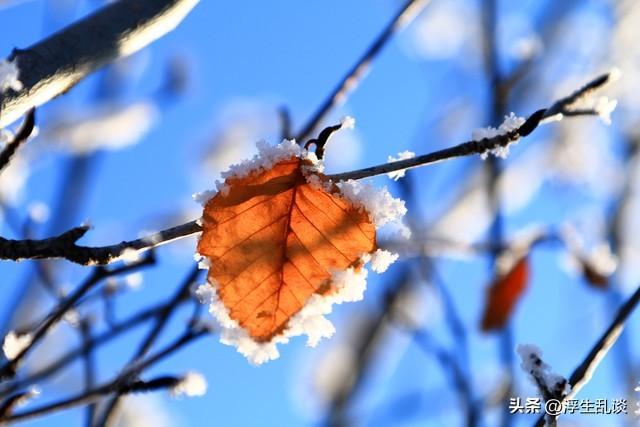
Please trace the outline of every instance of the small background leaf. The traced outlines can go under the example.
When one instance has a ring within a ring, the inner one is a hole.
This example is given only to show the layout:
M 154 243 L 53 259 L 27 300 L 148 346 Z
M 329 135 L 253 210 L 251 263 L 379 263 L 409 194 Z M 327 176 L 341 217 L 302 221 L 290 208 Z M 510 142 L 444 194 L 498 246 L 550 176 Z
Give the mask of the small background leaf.
M 483 331 L 490 331 L 500 329 L 506 324 L 516 304 L 522 295 L 527 286 L 529 275 L 529 271 L 528 258 L 525 256 L 517 262 L 514 265 L 506 274 L 498 278 L 489 286 L 486 305 L 481 326 Z

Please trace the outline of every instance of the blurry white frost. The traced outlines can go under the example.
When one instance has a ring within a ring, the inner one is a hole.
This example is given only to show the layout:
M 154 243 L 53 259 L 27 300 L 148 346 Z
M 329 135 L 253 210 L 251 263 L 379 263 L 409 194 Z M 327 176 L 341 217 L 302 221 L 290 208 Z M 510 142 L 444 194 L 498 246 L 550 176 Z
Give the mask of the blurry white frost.
M 493 127 L 488 127 L 477 129 L 472 132 L 472 139 L 475 141 L 480 141 L 484 139 L 490 139 L 499 136 L 505 135 L 516 130 L 525 123 L 525 119 L 517 116 L 512 112 L 511 114 L 505 117 L 503 122 L 497 129 Z M 517 139 L 504 146 L 498 146 L 481 154 L 481 159 L 486 159 L 489 153 L 500 158 L 506 158 L 509 153 L 509 145 L 516 143 Z
M 235 346 L 252 364 L 258 365 L 280 357 L 276 344 L 287 343 L 292 336 L 307 335 L 307 345 L 314 346 L 323 338 L 331 337 L 335 331 L 333 324 L 323 316 L 332 311 L 332 304 L 362 300 L 366 286 L 366 279 L 368 272 L 364 265 L 371 260 L 374 271 L 383 272 L 398 256 L 379 249 L 373 254 L 363 254 L 361 259 L 362 267 L 358 269 L 351 267 L 343 271 L 333 272 L 331 281 L 338 291 L 326 296 L 314 294 L 308 299 L 302 309 L 289 320 L 284 331 L 267 342 L 261 343 L 254 341 L 238 322 L 230 317 L 229 311 L 219 298 L 217 292 L 218 284 L 210 278 L 209 283 L 201 285 L 195 293 L 202 303 L 208 303 L 210 312 L 217 320 L 221 328 L 220 341 L 224 344 Z M 338 183 L 342 196 L 353 204 L 366 211 L 377 228 L 389 223 L 397 222 L 407 212 L 403 201 L 393 198 L 385 187 L 379 190 L 369 185 L 350 180 Z M 313 178 L 316 172 L 322 172 L 324 167 L 314 154 L 309 152 L 293 141 L 284 140 L 281 144 L 272 147 L 264 142 L 258 143 L 258 154 L 252 158 L 231 166 L 228 171 L 221 174 L 224 179 L 242 178 L 255 171 L 270 169 L 279 162 L 295 156 L 306 159 L 310 162 L 308 180 L 311 185 L 320 185 Z M 208 268 L 209 265 L 205 257 L 196 254 L 196 259 L 200 261 L 200 268 Z M 208 192 L 205 197 L 198 197 L 202 203 L 214 196 L 217 192 Z M 344 121 L 349 125 L 349 119 Z
M 410 151 L 406 150 L 405 151 L 398 153 L 398 157 L 388 156 L 388 163 L 414 158 L 416 154 Z M 397 180 L 405 176 L 406 170 L 402 170 L 394 171 L 387 174 L 390 179 Z
M 53 122 L 43 133 L 43 137 L 51 140 L 59 146 L 74 153 L 87 153 L 102 149 L 107 150 L 117 150 L 138 143 L 148 132 L 155 123 L 159 115 L 158 108 L 151 102 L 139 102 L 128 105 L 108 105 L 93 109 L 87 112 L 70 114 Z
M 21 352 L 31 344 L 33 338 L 31 334 L 28 333 L 19 335 L 14 332 L 16 331 L 11 331 L 5 336 L 2 348 L 5 356 L 8 360 L 12 360 L 16 358 Z
M 157 427 L 173 427 L 177 425 L 181 425 L 166 408 L 168 406 L 156 395 L 150 394 L 123 395 L 119 411 L 116 412 L 115 427 L 146 427 L 150 426 Z
M 207 390 L 207 382 L 203 375 L 197 372 L 190 371 L 175 385 L 170 390 L 171 397 L 179 397 L 183 396 L 192 397 L 196 397 L 205 395 Z
M 537 380 L 541 381 L 543 386 L 550 391 L 558 390 L 561 386 L 562 395 L 566 395 L 570 391 L 571 387 L 566 379 L 562 376 L 552 371 L 550 366 L 541 359 L 542 352 L 537 346 L 528 344 L 521 344 L 517 346 L 517 351 L 521 359 L 521 369 L 528 374 L 531 381 L 538 388 L 540 385 Z
M 19 91 L 23 88 L 23 84 L 19 79 L 19 70 L 17 65 L 15 62 L 2 59 L 0 62 L 0 94 L 8 89 L 12 89 L 15 91 Z

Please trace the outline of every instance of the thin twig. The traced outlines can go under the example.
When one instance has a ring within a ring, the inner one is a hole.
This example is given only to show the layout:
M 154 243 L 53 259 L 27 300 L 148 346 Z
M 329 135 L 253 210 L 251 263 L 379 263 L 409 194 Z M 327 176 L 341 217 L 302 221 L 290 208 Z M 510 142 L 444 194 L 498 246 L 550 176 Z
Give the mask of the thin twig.
M 2 390 L 2 395 L 14 392 L 19 389 L 35 383 L 51 376 L 63 369 L 89 349 L 93 351 L 99 347 L 109 342 L 120 335 L 149 320 L 154 318 L 164 311 L 169 307 L 177 308 L 188 299 L 188 295 L 183 295 L 183 299 L 176 302 L 173 300 L 173 296 L 165 302 L 153 306 L 142 310 L 132 315 L 118 323 L 108 330 L 91 338 L 90 340 L 81 346 L 70 351 L 63 355 L 55 361 L 38 371 L 31 374 L 25 378 L 18 379 L 10 384 L 6 389 Z
M 169 242 L 201 232 L 201 226 L 195 220 L 134 240 L 126 241 L 113 245 L 98 247 L 76 246 L 76 242 L 89 230 L 87 226 L 77 227 L 55 237 L 39 240 L 11 240 L 0 237 L 0 259 L 14 260 L 52 258 L 61 258 L 84 265 L 109 264 L 130 251 L 144 251 Z M 487 138 L 477 141 L 473 140 L 452 147 L 409 159 L 374 166 L 354 171 L 326 176 L 326 178 L 335 182 L 352 179 L 356 180 L 384 174 L 395 171 L 419 167 L 446 160 L 473 154 L 481 154 L 493 149 L 506 146 L 512 142 L 530 134 L 541 124 L 560 119 L 564 115 L 571 112 L 568 108 L 586 93 L 590 93 L 606 84 L 610 79 L 610 72 L 590 82 L 569 96 L 561 99 L 548 108 L 539 110 L 529 116 L 522 126 L 512 131 L 492 138 Z M 580 110 L 581 114 L 596 115 L 596 110 Z
M 84 376 L 85 382 L 84 386 L 87 393 L 95 387 L 95 359 L 91 347 L 87 346 L 87 343 L 90 342 L 92 334 L 91 325 L 91 320 L 87 318 L 85 319 L 81 319 L 79 327 L 82 337 L 82 341 L 84 349 L 83 354 Z M 96 403 L 90 403 L 86 409 L 86 427 L 93 427 L 93 423 L 96 407 Z
M 511 132 L 477 141 L 473 140 L 451 147 L 424 155 L 404 160 L 397 161 L 339 174 L 325 176 L 334 182 L 343 181 L 351 179 L 356 180 L 384 174 L 391 172 L 419 167 L 454 158 L 475 154 L 482 154 L 490 150 L 500 147 L 504 147 L 518 139 L 527 136 L 540 125 L 559 120 L 564 116 L 578 115 L 574 110 L 568 108 L 584 95 L 604 86 L 609 81 L 611 72 L 598 77 L 569 96 L 561 99 L 548 108 L 539 110 L 529 116 L 523 125 Z M 592 109 L 580 109 L 579 115 L 597 115 L 599 113 Z
M 33 131 L 35 124 L 35 110 L 33 107 L 27 114 L 20 128 L 12 140 L 4 148 L 0 154 L 0 173 L 10 163 L 11 159 L 21 145 L 26 142 Z
M 56 237 L 38 240 L 33 239 L 17 240 L 11 240 L 0 237 L 0 259 L 12 260 L 54 258 L 62 258 L 83 265 L 105 265 L 115 261 L 131 252 L 145 251 L 180 238 L 186 237 L 202 231 L 200 225 L 194 220 L 141 238 L 112 245 L 99 247 L 80 246 L 75 243 L 90 229 L 87 225 L 74 228 Z
M 178 301 L 179 301 L 189 294 L 190 287 L 198 278 L 200 270 L 196 264 L 191 269 L 169 302 L 157 315 L 153 326 L 138 348 L 130 363 L 134 364 L 146 354 L 162 332 L 171 316 L 175 311 L 175 307 Z M 98 427 L 109 425 L 109 419 L 115 414 L 121 395 L 115 392 L 115 395 L 106 405 L 96 425 Z M 140 373 L 135 371 L 131 373 L 132 378 L 136 376 Z
M 311 136 L 331 109 L 345 99 L 349 92 L 355 88 L 364 76 L 370 64 L 395 33 L 399 31 L 406 25 L 428 4 L 430 0 L 409 0 L 396 15 L 372 44 L 342 79 L 298 134 L 296 140 L 302 143 Z
M 640 303 L 640 285 L 636 290 L 618 310 L 614 319 L 610 325 L 593 347 L 579 366 L 573 372 L 569 378 L 569 383 L 572 387 L 571 391 L 565 398 L 565 400 L 573 398 L 580 390 L 585 385 L 591 380 L 593 374 L 602 360 L 615 343 L 621 334 L 627 320 Z M 535 425 L 540 427 L 544 426 L 544 415 L 538 419 Z
M 0 379 L 4 379 L 15 375 L 15 369 L 25 356 L 42 340 L 52 327 L 60 321 L 68 310 L 72 308 L 78 300 L 97 284 L 102 280 L 108 277 L 137 269 L 141 267 L 155 262 L 153 257 L 148 257 L 135 263 L 108 270 L 101 267 L 95 269 L 91 275 L 78 288 L 62 301 L 58 306 L 41 324 L 33 334 L 30 343 L 24 348 L 12 359 L 4 364 L 0 369 Z
M 0 423 L 6 423 L 26 420 L 67 409 L 96 402 L 102 398 L 116 392 L 126 392 L 149 391 L 148 383 L 146 388 L 139 384 L 139 387 L 133 386 L 127 382 L 123 382 L 123 378 L 128 378 L 131 369 L 142 371 L 148 368 L 194 340 L 210 333 L 210 331 L 205 328 L 197 330 L 189 330 L 176 340 L 161 351 L 139 363 L 135 367 L 131 367 L 108 383 L 86 392 L 81 393 L 66 399 L 41 406 L 36 408 L 0 418 Z M 164 381 L 163 385 L 168 385 Z

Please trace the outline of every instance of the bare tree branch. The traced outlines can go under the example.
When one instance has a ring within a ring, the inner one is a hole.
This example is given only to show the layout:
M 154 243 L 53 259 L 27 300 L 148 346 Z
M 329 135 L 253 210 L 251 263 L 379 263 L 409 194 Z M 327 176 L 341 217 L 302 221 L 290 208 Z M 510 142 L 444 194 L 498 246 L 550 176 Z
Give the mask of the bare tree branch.
M 572 387 L 571 391 L 565 398 L 565 400 L 574 398 L 581 388 L 591 380 L 593 374 L 602 360 L 613 346 L 621 334 L 628 319 L 640 303 L 640 285 L 636 290 L 618 310 L 614 319 L 608 328 L 596 343 L 580 365 L 574 370 L 569 379 L 569 383 Z M 545 422 L 544 415 L 538 419 L 535 425 L 539 427 L 543 427 Z
M 140 251 L 147 250 L 165 243 L 200 232 L 201 228 L 195 220 L 150 235 L 143 238 L 127 241 L 112 245 L 99 247 L 76 246 L 76 241 L 81 238 L 89 229 L 88 225 L 77 227 L 55 237 L 38 240 L 33 239 L 17 240 L 11 240 L 0 237 L 0 259 L 18 260 L 27 259 L 62 258 L 83 265 L 106 265 L 131 251 Z
M 0 128 L 10 124 L 35 106 L 39 106 L 67 91 L 88 75 L 100 67 L 117 59 L 134 53 L 174 29 L 200 0 L 121 0 L 112 3 L 93 14 L 77 22 L 44 40 L 39 42 L 24 50 L 16 48 L 10 58 L 17 64 L 23 88 L 19 91 L 10 90 L 0 95 Z
M 145 356 L 162 332 L 171 316 L 175 311 L 176 303 L 186 295 L 189 295 L 189 290 L 191 286 L 196 280 L 200 271 L 196 264 L 188 274 L 186 278 L 178 288 L 171 300 L 173 303 L 169 304 L 162 310 L 157 315 L 153 326 L 141 343 L 130 363 L 134 364 Z M 98 427 L 103 426 L 110 425 L 109 422 L 116 412 L 120 398 L 122 393 L 116 392 L 114 397 L 107 403 L 100 416 L 96 424 Z M 138 374 L 132 373 L 133 377 Z
M 156 318 L 163 315 L 167 311 L 176 309 L 189 299 L 190 293 L 184 292 L 177 301 L 174 294 L 165 301 L 142 310 L 130 316 L 116 324 L 108 330 L 92 337 L 80 346 L 69 351 L 50 364 L 24 378 L 18 378 L 8 385 L 7 388 L 0 391 L 1 396 L 16 392 L 17 390 L 45 379 L 55 374 L 88 351 L 94 351 L 99 347 L 109 342 L 115 338 L 148 320 Z M 195 269 L 197 272 L 195 276 L 188 276 L 193 279 L 192 283 L 196 282 L 202 270 Z
M 154 262 L 153 257 L 148 257 L 131 265 L 127 265 L 109 270 L 102 267 L 97 268 L 79 287 L 66 298 L 60 302 L 57 308 L 49 315 L 45 319 L 34 332 L 29 344 L 14 357 L 6 363 L 0 369 L 0 379 L 14 376 L 16 368 L 22 360 L 45 336 L 54 325 L 63 318 L 64 314 L 70 310 L 80 298 L 102 280 L 108 277 L 126 272 L 131 271 Z
M 481 154 L 493 149 L 506 146 L 512 142 L 531 133 L 541 124 L 559 120 L 564 116 L 593 115 L 598 115 L 598 112 L 592 109 L 586 109 L 574 110 L 569 108 L 581 98 L 610 82 L 611 73 L 607 73 L 596 78 L 569 96 L 561 99 L 548 108 L 539 110 L 529 116 L 523 125 L 511 132 L 478 141 L 470 141 L 448 148 L 417 157 L 379 165 L 349 172 L 331 175 L 327 175 L 327 178 L 333 181 L 342 181 L 350 179 L 356 180 L 384 174 L 395 171 L 419 167 L 449 159 L 475 154 Z
M 209 334 L 209 330 L 205 328 L 190 329 L 172 343 L 162 350 L 138 364 L 131 366 L 113 380 L 103 385 L 86 392 L 81 393 L 66 399 L 48 404 L 29 410 L 8 416 L 0 417 L 0 422 L 4 423 L 25 420 L 52 413 L 62 410 L 93 403 L 115 392 L 126 393 L 145 391 L 170 386 L 170 382 L 166 381 L 136 382 L 129 381 L 131 369 L 135 369 L 140 372 L 148 368 L 194 340 Z
M 20 128 L 14 137 L 4 148 L 0 154 L 0 173 L 9 164 L 11 159 L 21 145 L 26 142 L 33 131 L 35 124 L 35 109 L 30 109 Z
M 76 242 L 89 230 L 87 226 L 77 227 L 55 237 L 39 240 L 11 240 L 0 237 L 0 259 L 14 260 L 52 258 L 61 258 L 84 265 L 109 264 L 130 251 L 144 251 L 168 242 L 195 234 L 201 231 L 200 225 L 194 220 L 142 238 L 113 245 L 98 247 L 76 246 Z M 333 181 L 356 180 L 388 173 L 394 171 L 418 167 L 441 161 L 472 154 L 480 154 L 492 149 L 506 146 L 512 142 L 533 132 L 540 124 L 559 119 L 564 115 L 575 110 L 568 109 L 578 99 L 606 84 L 610 79 L 610 73 L 598 77 L 570 95 L 558 101 L 548 108 L 539 110 L 529 116 L 527 120 L 518 128 L 510 132 L 478 141 L 469 141 L 452 147 L 409 159 L 374 166 L 354 171 L 326 176 L 326 178 Z M 581 109 L 581 114 L 590 115 L 597 115 L 597 110 Z
M 402 29 L 407 24 L 428 4 L 430 0 L 408 0 L 403 7 L 385 28 L 373 43 L 341 80 L 298 134 L 296 140 L 302 143 L 312 135 L 314 131 L 320 124 L 329 111 L 336 105 L 342 102 L 349 92 L 355 88 L 364 76 L 370 64 L 395 33 Z

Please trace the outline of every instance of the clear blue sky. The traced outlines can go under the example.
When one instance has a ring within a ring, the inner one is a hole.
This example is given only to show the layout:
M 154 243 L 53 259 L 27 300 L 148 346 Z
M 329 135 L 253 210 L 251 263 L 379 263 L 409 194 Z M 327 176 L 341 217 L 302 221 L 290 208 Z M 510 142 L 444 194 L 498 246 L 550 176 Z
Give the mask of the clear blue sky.
M 291 112 L 295 130 L 299 129 L 402 4 L 397 1 L 344 1 L 300 2 L 276 0 L 222 2 L 202 1 L 177 29 L 132 59 L 132 71 L 118 99 L 125 103 L 148 99 L 161 82 L 167 61 L 177 56 L 186 62 L 189 75 L 188 91 L 178 101 L 161 104 L 162 114 L 153 129 L 135 146 L 96 154 L 91 163 L 90 184 L 81 210 L 58 226 L 65 228 L 87 219 L 95 228 L 83 239 L 86 244 L 105 244 L 135 237 L 140 231 L 196 218 L 198 206 L 190 200 L 192 193 L 211 187 L 219 171 L 203 167 L 203 159 L 215 134 L 229 122 L 224 118 L 244 105 L 254 104 L 266 121 L 264 139 L 277 143 L 276 109 L 285 104 Z M 476 127 L 487 125 L 486 83 L 473 37 L 451 55 L 423 57 L 416 47 L 416 24 L 391 41 L 347 103 L 332 114 L 332 121 L 348 114 L 356 118 L 356 135 L 351 150 L 328 147 L 330 173 L 385 162 L 388 156 L 408 149 L 421 154 L 465 140 Z M 301 426 L 318 424 L 317 399 L 310 384 L 313 368 L 334 345 L 345 340 L 351 324 L 381 307 L 383 290 L 409 265 L 416 269 L 417 261 L 402 260 L 381 276 L 371 274 L 365 301 L 336 308 L 331 316 L 339 333 L 315 349 L 306 348 L 302 338 L 282 347 L 280 359 L 255 368 L 232 348 L 219 344 L 216 337 L 202 340 L 155 367 L 148 376 L 197 370 L 206 376 L 210 391 L 202 398 L 175 400 L 159 393 L 160 408 L 170 413 L 177 425 L 192 426 Z M 611 301 L 562 269 L 558 247 L 547 246 L 533 253 L 531 286 L 512 319 L 516 343 L 536 343 L 555 370 L 568 375 L 596 340 L 612 314 Z M 396 330 L 356 403 L 363 425 L 460 425 L 456 395 L 432 358 Z M 437 268 L 468 329 L 474 389 L 480 394 L 499 379 L 498 339 L 478 332 L 486 284 L 491 280 L 486 257 L 469 259 L 440 261 Z M 13 47 L 24 48 L 99 6 L 99 1 L 35 0 L 0 9 L 0 55 L 7 56 Z M 505 217 L 508 233 L 531 224 L 555 224 L 577 212 L 606 212 L 608 199 L 595 195 L 590 187 L 545 183 L 527 205 Z M 477 156 L 410 172 L 420 195 L 418 206 L 410 206 L 412 218 L 420 224 L 431 224 L 459 189 L 461 180 L 482 161 Z M 158 250 L 159 265 L 145 271 L 142 288 L 122 298 L 115 311 L 122 317 L 145 304 L 169 295 L 191 264 L 195 242 L 190 239 Z M 531 77 L 540 79 L 540 87 L 508 108 L 523 116 L 547 104 L 556 96 L 593 76 L 598 69 L 588 51 L 550 63 L 557 79 L 538 69 Z M 70 157 L 35 140 L 33 167 L 15 212 L 23 219 L 28 206 L 35 201 L 54 202 Z M 539 7 L 552 1 L 502 5 L 504 49 L 533 29 L 539 29 Z M 95 75 L 38 113 L 42 130 L 59 114 L 94 104 L 101 75 Z M 607 358 L 580 397 L 624 398 L 614 357 Z M 109 379 L 129 357 L 143 331 L 138 329 L 99 355 L 100 379 Z M 0 282 L 10 302 L 30 271 L 29 263 L 0 263 Z M 576 7 L 576 31 L 591 31 L 582 26 L 595 21 L 607 28 L 609 18 L 596 1 Z M 435 335 L 448 344 L 441 303 L 430 301 L 428 294 L 422 303 Z M 76 410 L 24 425 L 35 426 L 82 425 L 84 412 Z M 70 393 L 75 377 L 60 377 L 33 405 Z M 514 162 L 532 147 L 546 142 L 554 134 L 547 128 L 512 149 Z M 62 267 L 57 278 L 70 287 L 80 282 L 86 273 L 77 268 Z M 176 317 L 162 343 L 178 332 L 191 312 L 183 310 Z M 469 19 L 479 19 L 474 1 L 455 1 Z M 518 373 L 518 396 L 533 396 L 534 390 Z M 614 418 L 586 417 L 584 425 L 613 425 Z M 455 43 L 456 28 L 444 28 L 441 43 Z M 401 195 L 400 187 L 384 177 L 374 181 Z M 68 332 L 66 340 L 53 346 L 73 347 L 78 337 Z M 599 134 L 615 134 L 620 128 L 596 124 Z M 501 64 L 505 70 L 513 68 L 513 58 L 504 53 Z M 36 231 L 41 235 L 55 231 L 42 224 Z M 521 415 L 518 425 L 529 425 L 534 419 Z M 405 396 L 406 405 L 388 406 Z M 79 380 L 81 373 L 78 365 L 72 373 Z M 1 233 L 12 234 L 0 221 Z M 2 303 L 3 315 L 12 307 Z M 637 343 L 633 343 L 632 355 L 637 355 Z M 434 9 L 444 0 L 433 0 Z M 580 119 L 583 124 L 596 118 Z

